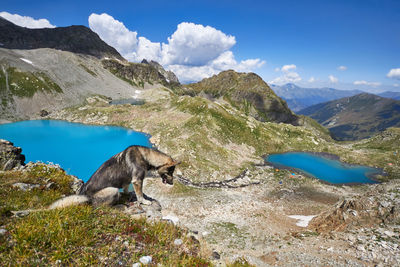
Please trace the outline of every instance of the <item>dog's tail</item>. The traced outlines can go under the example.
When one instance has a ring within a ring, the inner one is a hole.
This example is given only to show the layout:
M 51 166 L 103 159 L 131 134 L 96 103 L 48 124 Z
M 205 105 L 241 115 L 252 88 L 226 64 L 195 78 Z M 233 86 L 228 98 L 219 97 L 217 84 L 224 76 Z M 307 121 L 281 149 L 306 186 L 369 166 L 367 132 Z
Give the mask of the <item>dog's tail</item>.
M 72 195 L 60 199 L 51 204 L 48 209 L 52 209 L 63 208 L 70 206 L 79 205 L 84 204 L 89 202 L 89 198 L 87 196 L 83 195 Z

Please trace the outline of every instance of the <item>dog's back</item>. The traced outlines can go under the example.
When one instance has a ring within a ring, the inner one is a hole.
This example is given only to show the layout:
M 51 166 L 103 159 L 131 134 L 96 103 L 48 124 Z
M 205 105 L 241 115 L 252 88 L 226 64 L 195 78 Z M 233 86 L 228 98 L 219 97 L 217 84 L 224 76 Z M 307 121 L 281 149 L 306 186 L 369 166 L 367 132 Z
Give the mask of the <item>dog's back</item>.
M 165 154 L 157 150 L 141 146 L 131 146 L 123 151 L 115 155 L 101 165 L 99 169 L 92 175 L 87 183 L 81 189 L 80 194 L 84 194 L 90 196 L 107 187 L 113 187 L 120 188 L 130 183 L 133 176 L 138 174 L 155 168 L 173 162 L 172 158 Z

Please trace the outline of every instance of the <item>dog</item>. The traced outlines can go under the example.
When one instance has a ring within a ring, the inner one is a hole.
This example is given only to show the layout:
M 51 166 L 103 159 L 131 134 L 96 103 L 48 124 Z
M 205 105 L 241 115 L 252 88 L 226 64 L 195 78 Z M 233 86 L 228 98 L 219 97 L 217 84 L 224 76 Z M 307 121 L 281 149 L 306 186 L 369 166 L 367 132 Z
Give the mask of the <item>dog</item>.
M 124 193 L 129 193 L 129 187 L 132 182 L 138 203 L 146 205 L 150 205 L 151 201 L 144 199 L 143 194 L 143 181 L 148 171 L 156 170 L 162 179 L 163 183 L 173 185 L 173 175 L 175 168 L 179 163 L 166 154 L 156 149 L 140 146 L 130 146 L 123 151 L 113 156 L 108 160 L 102 164 L 90 178 L 82 187 L 78 195 L 66 197 L 55 202 L 49 207 L 51 209 L 89 202 L 96 204 L 104 203 L 109 204 L 115 203 L 119 196 L 119 189 L 123 189 Z

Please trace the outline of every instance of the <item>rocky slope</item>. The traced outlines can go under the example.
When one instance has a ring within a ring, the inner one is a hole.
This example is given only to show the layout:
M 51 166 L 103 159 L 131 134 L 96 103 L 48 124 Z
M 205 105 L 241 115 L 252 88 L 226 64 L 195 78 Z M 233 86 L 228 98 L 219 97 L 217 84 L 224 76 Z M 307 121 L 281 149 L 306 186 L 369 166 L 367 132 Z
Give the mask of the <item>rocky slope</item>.
M 85 26 L 76 26 L 36 29 L 30 29 L 18 26 L 1 17 L 0 18 L 0 47 L 11 49 L 28 49 L 49 48 L 87 55 L 94 56 L 98 58 L 109 57 L 124 60 L 120 54 L 112 47 L 108 45 L 95 33 Z
M 362 91 L 358 90 L 340 90 L 332 88 L 303 88 L 291 83 L 280 86 L 276 85 L 271 85 L 271 89 L 280 97 L 286 101 L 290 109 L 297 112 L 310 106 L 329 101 L 362 93 Z
M 289 123 L 294 125 L 298 125 L 298 117 L 291 112 L 285 101 L 278 97 L 262 79 L 257 75 L 253 73 L 239 73 L 231 70 L 220 72 L 220 73 L 209 78 L 204 79 L 200 82 L 187 85 L 184 90 L 184 94 L 203 96 L 209 99 L 216 99 L 221 98 L 228 102 L 232 105 L 243 111 L 245 114 L 249 114 L 256 119 L 260 121 L 280 122 Z
M 354 96 L 340 99 L 324 103 L 309 107 L 298 113 L 309 116 L 328 128 L 334 137 L 340 140 L 355 140 L 369 137 L 390 127 L 400 127 L 400 102 L 392 99 L 384 98 L 370 94 L 364 93 Z
M 46 48 L 42 49 L 22 50 L 16 50 L 0 48 L 0 119 L 10 121 L 33 118 L 39 117 L 42 110 L 49 112 L 61 109 L 65 107 L 82 103 L 88 96 L 100 94 L 114 99 L 125 98 L 131 98 L 137 88 L 116 77 L 103 67 L 100 60 L 92 56 L 85 56 L 76 54 L 69 52 Z
M 178 79 L 173 72 L 169 71 L 165 71 L 162 66 L 158 63 L 154 61 L 147 62 L 146 60 L 143 60 L 142 63 L 128 63 L 115 60 L 108 59 L 104 59 L 102 62 L 104 68 L 108 70 L 116 76 L 125 81 L 126 81 L 134 86 L 138 86 L 143 88 L 146 83 L 151 85 L 155 84 L 159 84 L 171 88 L 178 88 L 181 86 Z

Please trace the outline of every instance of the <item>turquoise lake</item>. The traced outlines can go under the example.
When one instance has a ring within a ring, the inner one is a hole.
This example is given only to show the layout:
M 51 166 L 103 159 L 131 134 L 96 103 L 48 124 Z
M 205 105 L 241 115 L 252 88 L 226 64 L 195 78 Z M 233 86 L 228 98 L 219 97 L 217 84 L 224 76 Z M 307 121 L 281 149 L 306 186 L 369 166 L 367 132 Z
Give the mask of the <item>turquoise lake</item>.
M 381 171 L 372 167 L 350 165 L 320 155 L 303 152 L 287 152 L 289 153 L 273 154 L 266 157 L 266 161 L 276 167 L 291 168 L 298 170 L 308 175 L 333 184 L 357 184 L 364 183 L 369 184 L 378 183 L 375 181 L 370 179 L 369 177 L 381 173 Z
M 70 174 L 74 175 L 86 182 L 94 172 L 108 159 L 131 145 L 140 145 L 150 147 L 149 135 L 120 127 L 87 125 L 54 120 L 33 120 L 4 124 L 0 124 L 0 138 L 8 140 L 14 143 L 14 145 L 22 148 L 22 152 L 26 158 L 25 162 L 34 161 L 51 162 L 59 165 Z

